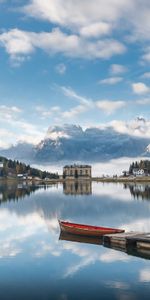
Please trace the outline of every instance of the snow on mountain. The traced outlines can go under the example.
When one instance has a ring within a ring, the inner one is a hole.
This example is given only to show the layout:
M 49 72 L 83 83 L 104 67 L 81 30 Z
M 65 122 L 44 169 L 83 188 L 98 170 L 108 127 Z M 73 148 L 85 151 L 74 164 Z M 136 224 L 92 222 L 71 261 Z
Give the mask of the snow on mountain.
M 150 152 L 150 121 L 145 120 L 143 117 L 139 117 L 129 122 L 118 121 L 114 121 L 110 124 L 98 127 L 90 127 L 84 130 L 81 126 L 64 124 L 63 126 L 55 126 L 49 127 L 45 137 L 39 144 L 35 146 L 24 143 L 20 143 L 6 150 L 1 150 L 0 155 L 1 155 L 16 159 L 30 160 L 38 162 L 54 162 L 63 160 L 78 161 L 104 161 L 112 159 L 119 158 L 124 156 L 128 157 L 145 156 Z
M 81 127 L 76 125 L 73 125 L 65 124 L 62 126 L 57 126 L 49 127 L 46 135 L 45 139 L 50 139 L 55 140 L 59 138 L 69 138 L 75 136 L 82 135 L 83 131 Z
M 121 157 L 122 156 L 137 156 L 145 154 L 145 149 L 150 142 L 150 138 L 145 137 L 142 133 L 142 137 L 136 134 L 129 134 L 128 131 L 139 131 L 143 132 L 146 121 L 140 117 L 135 120 L 127 126 L 125 132 L 120 132 L 111 126 L 106 127 L 102 128 L 88 128 L 84 130 L 79 126 L 73 125 L 69 125 L 50 127 L 44 140 L 39 143 L 36 148 L 36 159 L 44 161 L 72 160 L 76 160 L 97 161 Z

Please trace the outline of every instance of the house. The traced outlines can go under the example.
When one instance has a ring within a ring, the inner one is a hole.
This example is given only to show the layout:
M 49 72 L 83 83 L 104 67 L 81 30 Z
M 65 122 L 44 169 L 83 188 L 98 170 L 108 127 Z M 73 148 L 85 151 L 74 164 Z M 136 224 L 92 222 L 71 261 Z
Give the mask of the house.
M 91 166 L 89 165 L 79 165 L 75 164 L 73 165 L 68 165 L 64 166 L 63 171 L 63 178 L 66 179 L 71 179 L 75 180 L 80 179 L 91 179 Z
M 17 178 L 20 179 L 25 180 L 29 177 L 28 176 L 27 174 L 23 174 L 19 173 L 18 175 L 17 173 Z
M 139 176 L 144 176 L 145 174 L 145 173 L 144 169 L 134 168 L 132 172 L 134 174 L 132 175 Z

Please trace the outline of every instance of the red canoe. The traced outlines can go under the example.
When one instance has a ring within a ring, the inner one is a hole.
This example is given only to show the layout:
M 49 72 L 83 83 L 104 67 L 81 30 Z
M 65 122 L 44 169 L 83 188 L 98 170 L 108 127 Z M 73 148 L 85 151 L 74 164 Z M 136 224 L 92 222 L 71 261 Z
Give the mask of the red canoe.
M 122 233 L 126 230 L 121 229 L 117 229 L 113 228 L 102 227 L 87 225 L 78 224 L 74 223 L 66 222 L 58 220 L 60 227 L 61 231 L 69 233 L 78 235 L 95 236 L 100 236 L 106 234 L 113 234 L 118 233 Z

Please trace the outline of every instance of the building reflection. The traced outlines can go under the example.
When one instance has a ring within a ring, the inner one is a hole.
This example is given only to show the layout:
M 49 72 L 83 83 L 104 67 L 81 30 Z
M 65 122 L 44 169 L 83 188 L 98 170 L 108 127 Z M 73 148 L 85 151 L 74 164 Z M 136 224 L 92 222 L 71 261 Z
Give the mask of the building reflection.
M 137 199 L 150 200 L 150 185 L 142 183 L 141 185 L 140 183 L 134 184 L 130 183 L 128 184 L 124 184 L 124 188 L 127 189 L 129 189 L 132 196 Z
M 92 185 L 91 180 L 85 180 L 81 181 L 83 180 L 76 181 L 72 180 L 68 180 L 63 183 L 63 191 L 65 195 L 91 195 L 92 193 Z

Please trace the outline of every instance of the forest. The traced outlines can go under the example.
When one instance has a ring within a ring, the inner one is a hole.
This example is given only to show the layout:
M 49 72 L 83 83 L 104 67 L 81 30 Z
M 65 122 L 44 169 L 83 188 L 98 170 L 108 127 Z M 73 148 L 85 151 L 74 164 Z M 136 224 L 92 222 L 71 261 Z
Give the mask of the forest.
M 133 174 L 133 170 L 136 169 L 143 169 L 145 173 L 146 174 L 150 174 L 150 160 L 140 160 L 139 162 L 135 161 L 137 162 L 132 162 L 132 164 L 130 164 L 129 170 L 129 174 Z
M 46 171 L 42 171 L 38 169 L 34 168 L 33 168 L 29 165 L 27 165 L 24 163 L 17 161 L 19 160 L 14 160 L 8 159 L 4 157 L 0 156 L 0 166 L 1 164 L 0 171 L 0 176 L 3 177 L 17 177 L 17 175 L 22 174 L 26 176 L 37 177 L 41 179 L 46 179 L 44 178 L 53 179 L 58 179 L 59 177 L 58 173 L 53 173 Z

